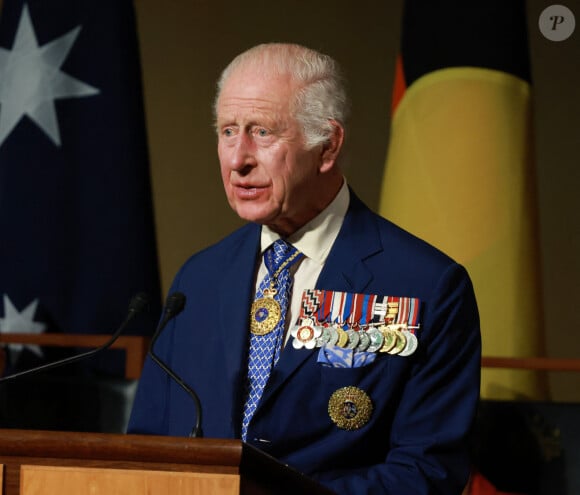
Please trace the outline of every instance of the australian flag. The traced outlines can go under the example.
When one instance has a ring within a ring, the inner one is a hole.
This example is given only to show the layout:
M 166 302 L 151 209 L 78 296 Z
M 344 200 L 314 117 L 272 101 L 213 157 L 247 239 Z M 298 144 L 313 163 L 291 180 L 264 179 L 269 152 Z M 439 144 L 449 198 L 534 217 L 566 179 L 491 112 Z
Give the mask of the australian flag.
M 149 335 L 159 317 L 160 295 L 139 58 L 134 8 L 131 0 L 4 0 L 0 21 L 0 333 L 112 333 L 124 319 L 130 299 L 137 292 L 146 292 L 153 301 L 148 316 L 140 316 L 128 333 Z M 10 366 L 22 369 L 27 354 L 42 359 L 42 349 L 14 347 L 8 351 Z M 94 361 L 95 371 L 113 374 L 122 371 L 113 368 L 109 359 Z

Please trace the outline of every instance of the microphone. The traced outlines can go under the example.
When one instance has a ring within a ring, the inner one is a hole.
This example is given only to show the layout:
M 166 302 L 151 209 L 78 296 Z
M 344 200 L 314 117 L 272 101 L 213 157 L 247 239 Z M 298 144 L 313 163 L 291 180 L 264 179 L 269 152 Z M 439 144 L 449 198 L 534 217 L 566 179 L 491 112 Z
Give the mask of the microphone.
M 25 376 L 32 375 L 81 360 L 95 355 L 109 348 L 119 337 L 133 318 L 144 310 L 150 300 L 147 295 L 143 293 L 139 293 L 134 296 L 130 302 L 126 318 L 116 331 L 106 343 L 98 347 L 86 352 L 33 368 L 19 372 L 0 378 L 0 384 Z
M 161 332 L 169 322 L 172 319 L 176 316 L 184 309 L 186 298 L 184 293 L 176 292 L 168 296 L 165 307 L 163 316 L 153 336 L 149 347 L 148 354 L 155 363 L 166 373 L 193 399 L 196 413 L 196 422 L 190 433 L 189 437 L 203 437 L 202 426 L 201 428 L 202 418 L 202 411 L 200 399 L 194 390 L 176 373 L 163 361 L 154 353 L 154 346 Z

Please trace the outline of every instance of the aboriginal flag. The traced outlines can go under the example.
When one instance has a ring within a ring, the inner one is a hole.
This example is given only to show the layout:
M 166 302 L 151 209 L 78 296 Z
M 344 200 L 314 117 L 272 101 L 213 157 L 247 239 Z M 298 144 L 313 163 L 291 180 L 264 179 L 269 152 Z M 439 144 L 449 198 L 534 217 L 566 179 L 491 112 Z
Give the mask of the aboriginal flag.
M 534 166 L 530 70 L 524 1 L 406 0 L 404 9 L 401 47 L 394 92 L 391 136 L 381 194 L 380 213 L 433 244 L 466 266 L 473 281 L 480 311 L 484 355 L 513 357 L 538 356 L 543 354 L 543 318 L 536 199 L 536 171 Z M 543 376 L 531 372 L 482 370 L 482 396 L 496 398 L 545 397 L 547 390 Z

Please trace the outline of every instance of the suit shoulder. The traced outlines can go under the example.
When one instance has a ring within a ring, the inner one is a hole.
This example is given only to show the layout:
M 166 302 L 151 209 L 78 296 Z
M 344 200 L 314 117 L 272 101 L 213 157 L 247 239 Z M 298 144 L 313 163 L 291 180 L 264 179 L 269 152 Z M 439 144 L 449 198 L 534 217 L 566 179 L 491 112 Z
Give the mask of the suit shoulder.
M 414 234 L 406 230 L 394 223 L 376 214 L 382 239 L 387 247 L 406 252 L 412 252 L 428 259 L 435 263 L 440 263 L 446 265 L 457 263 L 452 257 L 445 253 L 440 249 Z
M 239 258 L 239 254 L 248 250 L 255 252 L 255 247 L 259 241 L 260 229 L 256 224 L 249 223 L 236 230 L 217 242 L 191 255 L 185 262 L 180 269 L 175 279 L 177 281 L 186 273 L 193 271 L 200 275 L 209 270 L 215 274 L 217 268 L 222 267 L 229 263 L 233 262 Z
M 445 265 L 454 264 L 456 261 L 436 247 L 378 214 L 372 210 L 365 204 L 351 191 L 351 204 L 348 217 L 352 222 L 365 228 L 365 223 L 367 231 L 372 229 L 371 224 L 374 224 L 379 237 L 382 249 L 389 253 L 389 256 L 396 256 L 398 252 L 403 257 L 418 258 L 431 261 L 432 263 Z

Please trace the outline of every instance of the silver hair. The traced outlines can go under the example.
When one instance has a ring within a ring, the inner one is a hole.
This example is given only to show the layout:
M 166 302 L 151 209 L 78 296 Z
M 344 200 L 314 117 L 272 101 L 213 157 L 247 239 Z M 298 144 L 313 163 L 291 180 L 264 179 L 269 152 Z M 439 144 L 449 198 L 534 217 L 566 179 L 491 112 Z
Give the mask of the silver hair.
M 262 70 L 269 74 L 290 75 L 298 87 L 290 106 L 292 114 L 302 126 L 306 148 L 311 149 L 326 142 L 333 131 L 332 120 L 337 121 L 344 127 L 348 116 L 349 104 L 344 79 L 338 63 L 329 56 L 296 44 L 270 43 L 255 46 L 239 55 L 225 68 L 217 82 L 217 92 L 214 104 L 214 116 L 217 116 L 217 106 L 220 94 L 228 78 L 237 68 L 249 66 L 258 71 Z

